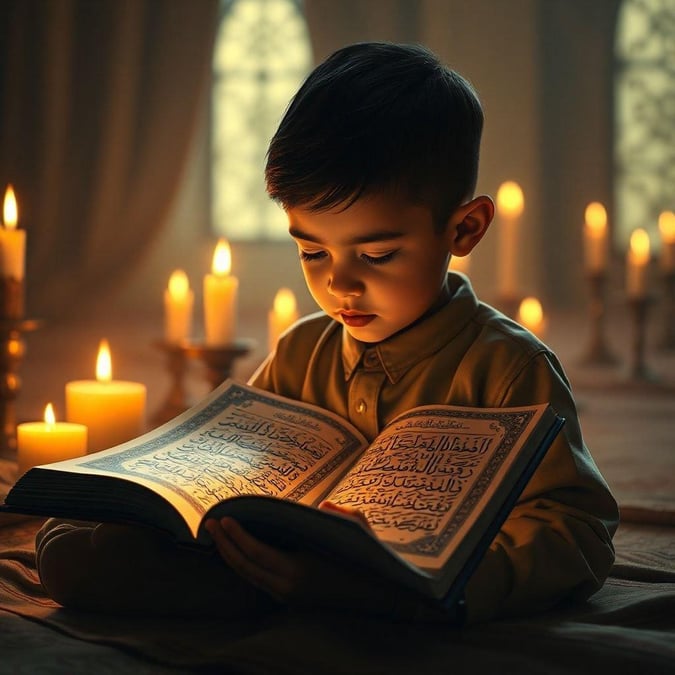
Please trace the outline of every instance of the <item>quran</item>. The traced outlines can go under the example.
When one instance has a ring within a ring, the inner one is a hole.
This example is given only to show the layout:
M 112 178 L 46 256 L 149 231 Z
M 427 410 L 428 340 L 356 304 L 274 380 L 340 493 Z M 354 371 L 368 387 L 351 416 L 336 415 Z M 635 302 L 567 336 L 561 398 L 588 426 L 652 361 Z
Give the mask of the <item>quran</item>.
M 370 444 L 353 425 L 331 412 L 227 379 L 200 403 L 163 425 L 131 441 L 83 457 L 42 465 L 28 470 L 10 490 L 0 511 L 102 522 L 134 523 L 168 530 L 180 544 L 199 546 L 213 545 L 203 522 L 210 517 L 232 516 L 255 536 L 278 546 L 321 550 L 385 577 L 449 608 L 458 596 L 564 422 L 548 404 L 514 408 L 472 408 L 441 405 L 416 407 L 393 419 Z M 317 508 L 325 498 L 338 505 L 359 509 L 367 518 L 370 530 L 354 517 Z

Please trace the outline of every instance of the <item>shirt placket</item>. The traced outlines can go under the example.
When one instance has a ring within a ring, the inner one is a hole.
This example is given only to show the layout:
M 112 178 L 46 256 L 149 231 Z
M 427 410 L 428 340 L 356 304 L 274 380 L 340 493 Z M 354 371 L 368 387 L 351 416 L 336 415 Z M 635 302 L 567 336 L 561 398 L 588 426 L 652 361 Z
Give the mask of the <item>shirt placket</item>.
M 359 366 L 353 375 L 349 390 L 349 419 L 368 439 L 372 439 L 379 433 L 378 414 L 378 402 L 379 394 L 386 376 L 377 353 L 374 349 L 369 349 L 364 352 L 361 366 Z

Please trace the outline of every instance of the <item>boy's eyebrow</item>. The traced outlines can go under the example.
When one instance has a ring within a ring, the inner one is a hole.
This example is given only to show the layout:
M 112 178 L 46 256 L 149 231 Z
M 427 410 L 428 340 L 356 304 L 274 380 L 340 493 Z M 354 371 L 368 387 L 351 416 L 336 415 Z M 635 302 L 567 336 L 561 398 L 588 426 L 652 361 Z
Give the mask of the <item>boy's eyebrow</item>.
M 388 230 L 382 230 L 361 235 L 353 238 L 346 243 L 351 244 L 357 244 L 370 243 L 395 239 L 405 236 L 403 232 Z M 320 239 L 305 232 L 294 226 L 289 228 L 289 234 L 294 238 L 321 244 L 323 243 Z

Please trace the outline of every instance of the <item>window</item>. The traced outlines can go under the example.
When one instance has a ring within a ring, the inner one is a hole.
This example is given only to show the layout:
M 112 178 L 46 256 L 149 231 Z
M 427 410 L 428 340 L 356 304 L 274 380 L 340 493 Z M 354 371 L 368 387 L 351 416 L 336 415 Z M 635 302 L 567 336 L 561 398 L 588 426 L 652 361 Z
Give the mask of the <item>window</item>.
M 308 31 L 299 0 L 222 0 L 222 15 L 214 53 L 213 69 L 211 157 L 212 187 L 212 223 L 216 235 L 238 240 L 280 239 L 287 237 L 287 222 L 283 211 L 267 197 L 264 187 L 264 164 L 267 147 L 289 101 L 311 68 L 312 57 Z
M 620 9 L 616 38 L 616 61 L 615 141 L 616 185 L 615 201 L 616 225 L 616 242 L 626 249 L 632 230 L 643 226 L 649 233 L 655 248 L 660 244 L 657 225 L 659 212 L 675 209 L 675 2 L 671 0 L 624 0 Z

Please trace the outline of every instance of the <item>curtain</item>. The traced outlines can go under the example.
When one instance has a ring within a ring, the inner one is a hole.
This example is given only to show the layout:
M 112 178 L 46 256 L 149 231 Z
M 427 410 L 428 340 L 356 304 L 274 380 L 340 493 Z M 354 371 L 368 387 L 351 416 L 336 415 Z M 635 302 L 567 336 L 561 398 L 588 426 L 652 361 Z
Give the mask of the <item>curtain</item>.
M 206 104 L 210 81 L 212 50 L 217 26 L 218 4 L 216 0 L 4 0 L 0 5 L 0 191 L 13 184 L 19 207 L 19 225 L 27 231 L 26 303 L 28 316 L 57 318 L 79 311 L 87 304 L 100 302 L 132 272 L 161 231 L 178 188 L 201 106 Z

